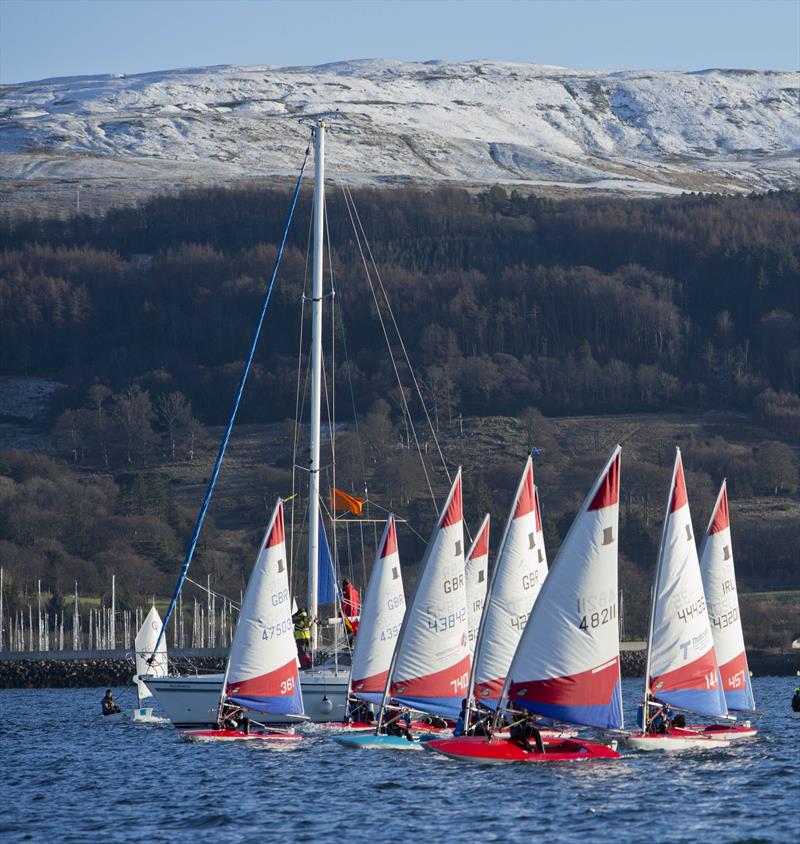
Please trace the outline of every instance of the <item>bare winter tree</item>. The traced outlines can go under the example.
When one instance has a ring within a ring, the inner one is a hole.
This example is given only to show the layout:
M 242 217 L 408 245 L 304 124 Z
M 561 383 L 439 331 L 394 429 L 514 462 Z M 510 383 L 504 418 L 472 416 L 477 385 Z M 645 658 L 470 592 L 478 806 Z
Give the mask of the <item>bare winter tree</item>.
M 178 431 L 187 426 L 191 417 L 191 405 L 182 392 L 176 392 L 161 395 L 157 400 L 156 407 L 159 419 L 166 431 L 169 445 L 170 459 L 174 461 L 176 457 L 176 439 Z

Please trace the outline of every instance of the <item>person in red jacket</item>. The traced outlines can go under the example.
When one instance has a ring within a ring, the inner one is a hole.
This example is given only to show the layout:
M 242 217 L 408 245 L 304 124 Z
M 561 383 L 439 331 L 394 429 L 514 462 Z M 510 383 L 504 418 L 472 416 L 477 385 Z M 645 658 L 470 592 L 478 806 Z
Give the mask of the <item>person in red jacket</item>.
M 360 607 L 360 596 L 358 591 L 348 578 L 344 578 L 342 585 L 342 613 L 350 619 L 359 615 Z

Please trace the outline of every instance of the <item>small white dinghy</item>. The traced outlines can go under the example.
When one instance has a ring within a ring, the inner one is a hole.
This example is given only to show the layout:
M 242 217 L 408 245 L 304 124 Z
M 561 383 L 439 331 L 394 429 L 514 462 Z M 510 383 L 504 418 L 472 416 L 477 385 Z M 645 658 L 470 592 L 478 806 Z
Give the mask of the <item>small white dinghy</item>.
M 146 683 L 147 679 L 167 676 L 168 664 L 166 636 L 162 637 L 160 644 L 158 640 L 162 627 L 162 620 L 156 608 L 152 606 L 136 636 L 135 643 L 135 655 L 136 673 L 132 679 L 137 687 L 137 707 L 131 714 L 131 719 L 138 723 L 165 723 L 168 719 L 153 715 L 153 706 L 143 706 L 143 702 L 153 696 Z
M 301 740 L 302 736 L 289 729 L 252 725 L 242 714 L 249 710 L 269 715 L 291 716 L 299 720 L 305 720 L 298 670 L 298 664 L 287 572 L 283 504 L 279 498 L 274 510 L 245 592 L 226 667 L 217 729 L 183 730 L 180 736 L 191 741 L 262 741 L 286 744 Z
M 642 713 L 642 732 L 627 737 L 628 745 L 638 750 L 667 750 L 708 749 L 726 747 L 730 741 L 689 728 L 670 726 L 665 722 L 661 731 L 655 727 L 658 715 L 666 706 L 717 718 L 726 718 L 728 711 L 719 677 L 719 671 L 693 531 L 680 450 L 676 448 L 676 455 L 659 551 L 650 620 L 645 691 Z

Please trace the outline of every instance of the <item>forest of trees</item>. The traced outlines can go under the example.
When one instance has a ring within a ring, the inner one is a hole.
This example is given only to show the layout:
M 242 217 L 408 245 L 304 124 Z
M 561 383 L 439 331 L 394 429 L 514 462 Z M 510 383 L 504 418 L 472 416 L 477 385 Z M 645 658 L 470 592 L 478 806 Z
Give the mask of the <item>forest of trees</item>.
M 796 448 L 800 431 L 800 192 L 748 197 L 687 196 L 654 200 L 589 199 L 554 201 L 493 189 L 480 195 L 454 188 L 359 191 L 355 203 L 435 426 L 452 443 L 448 459 L 474 461 L 465 475 L 465 500 L 472 516 L 489 507 L 502 525 L 507 488 L 518 469 L 516 458 L 483 466 L 458 443 L 459 420 L 508 415 L 520 421 L 519 456 L 536 441 L 548 443 L 542 486 L 554 491 L 567 470 L 572 492 L 551 492 L 545 519 L 550 547 L 556 547 L 574 514 L 575 485 L 588 481 L 598 455 L 572 453 L 556 441 L 546 417 L 605 413 L 734 411 L 752 416 L 766 435 L 745 448 L 717 436 L 680 443 L 706 507 L 721 476 L 728 476 L 732 499 L 754 496 L 795 499 L 798 486 Z M 37 577 L 65 589 L 73 577 L 101 592 L 113 568 L 124 593 L 169 590 L 196 513 L 173 496 L 176 467 L 208 464 L 215 445 L 204 429 L 227 419 L 290 202 L 286 191 L 202 189 L 93 217 L 0 220 L 0 375 L 42 375 L 62 381 L 50 419 L 57 454 L 0 453 L 0 556 L 21 595 Z M 336 448 L 342 479 L 357 490 L 363 481 L 428 529 L 425 481 L 411 447 L 408 419 L 421 420 L 422 409 L 412 390 L 401 397 L 344 201 L 332 190 L 328 205 L 336 293 L 335 358 L 326 373 L 340 384 L 336 416 L 348 424 Z M 240 415 L 240 423 L 286 423 L 295 413 L 301 299 L 309 270 L 306 254 L 310 210 L 306 201 L 294 223 Z M 627 463 L 624 484 L 623 573 L 646 596 L 669 456 L 659 455 Z M 200 551 L 200 566 L 239 589 L 268 496 L 286 493 L 292 470 L 288 451 L 253 476 L 253 524 L 207 543 Z M 798 587 L 796 538 L 780 527 L 745 538 L 736 561 L 752 588 Z M 392 352 L 405 384 L 411 380 L 391 330 Z

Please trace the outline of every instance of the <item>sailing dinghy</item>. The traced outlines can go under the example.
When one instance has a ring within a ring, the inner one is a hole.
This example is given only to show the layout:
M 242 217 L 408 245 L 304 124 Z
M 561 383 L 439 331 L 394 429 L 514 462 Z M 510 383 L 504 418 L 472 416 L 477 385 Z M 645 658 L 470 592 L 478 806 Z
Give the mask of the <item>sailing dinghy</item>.
M 601 471 L 564 540 L 531 611 L 505 678 L 495 719 L 495 729 L 500 725 L 504 702 L 507 718 L 512 709 L 570 724 L 606 730 L 619 729 L 623 727 L 617 608 L 617 550 L 620 450 L 617 446 Z M 491 763 L 520 762 L 585 761 L 620 757 L 614 748 L 600 742 L 575 738 L 552 738 L 542 735 L 542 750 L 529 750 L 496 733 L 491 737 L 466 736 L 449 739 L 433 739 L 425 744 L 426 749 L 460 760 Z
M 405 614 L 385 683 L 378 725 L 372 734 L 334 736 L 336 741 L 348 747 L 371 748 L 420 749 L 420 741 L 383 733 L 387 718 L 392 721 L 400 712 L 387 715 L 389 699 L 397 707 L 403 707 L 452 719 L 458 716 L 468 683 L 471 661 L 468 640 L 467 606 L 465 580 L 461 473 L 459 469 L 445 505 L 437 522 L 423 558 L 413 595 Z
M 135 657 L 136 675 L 132 678 L 137 688 L 137 708 L 133 711 L 132 720 L 139 723 L 163 723 L 166 719 L 153 716 L 153 706 L 143 706 L 141 702 L 153 696 L 146 683 L 148 679 L 168 676 L 168 665 L 166 637 L 159 637 L 162 626 L 162 620 L 156 608 L 152 606 L 135 638 Z
M 645 697 L 642 714 L 642 732 L 627 737 L 628 745 L 640 750 L 675 750 L 722 747 L 728 745 L 728 740 L 703 734 L 691 728 L 672 727 L 660 732 L 656 729 L 656 721 L 665 706 L 714 717 L 727 716 L 727 707 L 722 689 L 693 531 L 680 449 L 677 449 L 659 551 L 651 611 L 646 674 Z
M 729 711 L 754 712 L 755 706 L 741 623 L 733 557 L 726 482 L 723 480 L 706 532 L 700 555 L 700 567 L 722 688 Z M 692 727 L 707 735 L 732 740 L 756 736 L 757 730 L 746 721 L 742 723 L 716 724 Z
M 390 513 L 378 549 L 378 553 L 374 562 L 361 612 L 359 627 L 352 655 L 350 695 L 368 704 L 381 704 L 388 673 L 405 612 L 405 600 L 394 516 Z M 351 731 L 369 731 L 374 729 L 374 723 L 364 722 L 352 722 L 340 725 Z
M 265 715 L 292 716 L 303 720 L 303 703 L 299 680 L 286 561 L 283 502 L 279 499 L 274 510 L 244 596 L 227 663 L 217 729 L 183 731 L 182 736 L 195 741 L 263 740 L 280 742 L 295 741 L 302 738 L 291 730 L 268 728 L 261 725 L 251 729 L 248 721 L 239 714 L 247 710 L 256 711 Z

